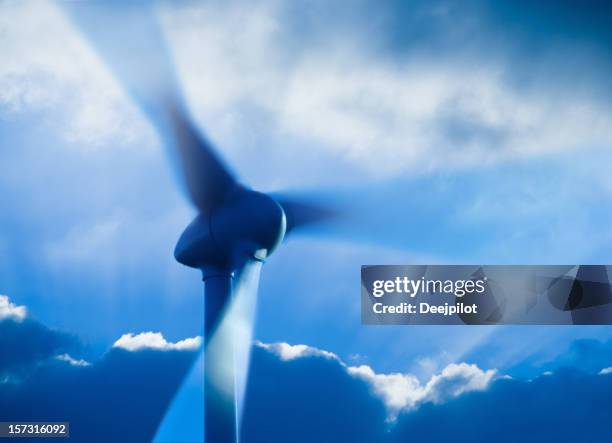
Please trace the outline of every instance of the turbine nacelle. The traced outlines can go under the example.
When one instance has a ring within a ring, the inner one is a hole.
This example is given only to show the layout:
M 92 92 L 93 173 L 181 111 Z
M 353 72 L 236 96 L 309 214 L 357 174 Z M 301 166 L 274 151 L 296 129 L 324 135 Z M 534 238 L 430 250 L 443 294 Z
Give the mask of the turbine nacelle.
M 284 237 L 287 227 L 286 217 L 281 205 L 268 195 L 239 186 L 237 186 L 222 203 L 207 214 L 200 213 L 189 225 L 182 234 L 177 243 L 174 254 L 177 261 L 184 265 L 202 270 L 206 274 L 218 271 L 233 271 L 239 268 L 249 259 L 263 260 L 272 253 Z

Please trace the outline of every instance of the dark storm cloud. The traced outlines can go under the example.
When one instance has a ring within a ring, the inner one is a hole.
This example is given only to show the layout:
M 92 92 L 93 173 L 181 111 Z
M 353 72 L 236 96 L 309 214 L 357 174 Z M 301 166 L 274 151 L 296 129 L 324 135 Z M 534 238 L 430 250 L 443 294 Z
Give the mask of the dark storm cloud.
M 468 393 L 440 404 L 427 403 L 415 410 L 401 413 L 395 422 L 388 422 L 388 412 L 382 400 L 373 393 L 368 383 L 351 375 L 338 359 L 313 355 L 286 361 L 257 345 L 254 349 L 242 434 L 245 442 L 319 442 L 384 443 L 414 441 L 446 442 L 450 441 L 605 442 L 612 430 L 612 375 L 597 375 L 612 355 L 612 343 L 581 340 L 573 343 L 568 352 L 554 362 L 559 368 L 551 375 L 542 376 L 530 381 L 498 379 L 486 391 Z M 75 339 L 50 330 L 32 321 L 16 322 L 10 320 L 1 322 L 3 368 L 30 368 L 22 376 L 0 384 L 0 416 L 3 420 L 36 421 L 70 421 L 72 442 L 146 442 L 151 440 L 173 396 L 195 357 L 195 352 L 146 350 L 132 352 L 113 347 L 98 361 L 86 366 L 51 358 L 58 352 L 66 352 Z M 21 349 L 19 364 L 8 360 L 6 350 Z M 575 370 L 576 366 L 593 369 L 589 372 Z
M 433 443 L 454 441 L 537 442 L 564 442 L 568 443 L 607 442 L 612 432 L 612 376 L 585 375 L 587 374 L 565 370 L 555 375 L 541 377 L 531 382 L 507 380 L 500 380 L 487 392 L 469 394 L 443 405 L 427 405 L 415 412 L 400 417 L 396 426 L 390 436 L 390 442 L 425 441 Z
M 151 441 L 167 407 L 193 359 L 194 352 L 142 350 L 136 353 L 114 348 L 98 362 L 90 366 L 75 366 L 65 362 L 57 361 L 44 365 L 26 380 L 20 383 L 5 383 L 0 390 L 0 416 L 6 421 L 70 421 L 71 442 L 144 442 Z
M 269 442 L 349 442 L 383 442 L 386 432 L 385 420 L 386 412 L 383 402 L 372 396 L 366 383 L 348 375 L 345 368 L 336 360 L 318 357 L 307 357 L 289 361 L 282 361 L 275 355 L 258 347 L 253 347 L 252 371 L 248 387 L 243 428 L 243 439 L 244 443 Z
M 151 441 L 168 405 L 195 357 L 195 351 L 163 351 L 147 349 L 134 352 L 112 347 L 98 362 L 88 365 L 83 362 L 60 360 L 53 357 L 78 349 L 75 337 L 51 330 L 32 320 L 27 319 L 20 322 L 10 320 L 0 321 L 0 372 L 10 377 L 0 381 L 0 416 L 3 421 L 70 421 L 71 442 L 146 442 Z
M 350 376 L 337 360 L 318 357 L 307 357 L 284 362 L 261 348 L 255 347 L 244 421 L 243 436 L 245 442 L 330 442 L 349 441 L 353 443 L 394 443 L 413 441 L 442 442 L 494 441 L 505 442 L 606 442 L 612 430 L 612 375 L 589 374 L 571 369 L 562 369 L 552 375 L 543 376 L 531 381 L 499 379 L 486 391 L 469 393 L 442 404 L 425 404 L 415 411 L 402 413 L 394 423 L 387 422 L 384 404 L 373 396 L 366 384 Z
M 50 329 L 34 320 L 26 319 L 19 321 L 11 319 L 0 320 L 0 381 L 4 376 L 20 377 L 27 373 L 37 365 L 59 354 L 74 352 L 79 348 L 78 340 L 72 335 Z

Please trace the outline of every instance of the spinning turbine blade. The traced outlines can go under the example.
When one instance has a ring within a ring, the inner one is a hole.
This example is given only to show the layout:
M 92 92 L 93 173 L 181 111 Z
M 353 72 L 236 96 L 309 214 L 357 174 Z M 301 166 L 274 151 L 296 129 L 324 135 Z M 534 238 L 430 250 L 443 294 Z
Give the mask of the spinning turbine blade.
M 474 196 L 479 195 L 480 184 L 467 174 L 453 176 L 418 178 L 404 178 L 324 189 L 278 194 L 273 195 L 281 204 L 287 215 L 288 226 L 293 215 L 294 220 L 315 220 L 317 224 L 293 222 L 295 233 L 311 235 L 337 240 L 403 249 L 419 254 L 448 257 L 448 250 L 458 251 L 459 257 L 489 248 L 491 244 L 513 237 L 515 233 L 511 218 L 470 220 L 470 209 L 479 203 Z M 332 208 L 331 217 L 321 216 L 311 207 Z M 307 202 L 305 210 L 301 202 Z
M 184 441 L 202 441 L 204 436 L 202 421 L 204 410 L 200 409 L 203 404 L 204 390 L 204 373 L 207 363 L 211 365 L 212 382 L 221 395 L 225 395 L 224 402 L 232 402 L 235 396 L 235 403 L 237 422 L 234 427 L 239 432 L 243 409 L 247 377 L 248 373 L 258 286 L 262 262 L 253 260 L 247 262 L 239 274 L 234 285 L 234 294 L 232 300 L 228 303 L 222 319 L 214 329 L 206 349 L 201 354 L 189 375 L 185 380 L 168 410 L 155 438 L 155 442 Z M 234 348 L 234 354 L 226 352 Z M 229 376 L 235 371 L 235 379 Z
M 201 212 L 208 213 L 223 201 L 225 197 L 236 185 L 236 180 L 216 154 L 211 144 L 193 122 L 182 97 L 171 58 L 155 16 L 153 2 L 132 1 L 126 2 L 97 0 L 85 2 L 67 2 L 62 5 L 112 71 L 127 93 L 131 95 L 159 132 L 162 142 L 169 150 L 174 162 L 179 164 L 189 197 L 193 203 Z
M 311 201 L 307 199 L 291 198 L 289 197 L 275 196 L 282 208 L 286 216 L 287 224 L 286 233 L 291 232 L 302 227 L 331 220 L 335 218 L 339 215 L 336 211 L 331 210 L 327 205 Z
M 253 337 L 253 332 L 257 302 L 257 297 L 262 261 L 249 260 L 239 273 L 234 288 L 233 298 L 227 312 L 209 343 L 210 346 L 233 346 L 234 353 L 233 357 L 233 370 L 234 378 L 233 382 L 236 404 L 237 429 L 239 430 L 242 416 Z

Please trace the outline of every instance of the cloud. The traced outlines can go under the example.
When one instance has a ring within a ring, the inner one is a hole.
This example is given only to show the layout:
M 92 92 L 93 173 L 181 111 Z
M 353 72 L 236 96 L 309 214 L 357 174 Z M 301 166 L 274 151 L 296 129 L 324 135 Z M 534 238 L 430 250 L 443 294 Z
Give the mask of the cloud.
M 0 49 L 4 55 L 4 61 L 0 67 L 0 110 L 6 115 L 25 112 L 44 115 L 43 121 L 62 135 L 71 148 L 87 151 L 94 149 L 112 149 L 137 140 L 146 141 L 144 147 L 156 144 L 143 118 L 139 116 L 134 105 L 127 100 L 104 65 L 52 1 L 41 3 L 30 1 L 16 3 L 4 2 L 0 3 L 0 28 L 2 32 L 0 40 Z
M 19 382 L 6 384 L 0 390 L 0 414 L 5 420 L 26 421 L 46 420 L 55 421 L 71 421 L 71 437 L 75 442 L 151 441 L 168 405 L 195 357 L 195 352 L 145 350 L 134 352 L 113 348 L 99 360 L 88 365 L 60 359 L 53 359 L 38 366 L 34 372 Z M 98 423 L 113 423 L 113 426 L 100 427 Z
M 423 62 L 400 64 L 373 63 L 358 56 L 347 56 L 348 51 L 343 51 L 343 58 L 335 54 L 315 55 L 298 66 L 279 113 L 284 128 L 289 132 L 341 153 L 361 166 L 369 164 L 368 173 L 382 177 L 415 169 L 421 173 L 436 169 L 469 167 L 521 157 L 611 143 L 612 134 L 608 129 L 612 118 L 607 107 L 575 98 L 569 99 L 562 110 L 556 108 L 556 99 L 542 92 L 518 93 L 503 82 L 503 68 L 483 61 L 478 67 L 456 65 L 447 61 L 441 63 Z M 593 133 L 585 129 L 589 123 L 593 124 Z M 375 151 L 377 155 L 374 160 L 371 154 Z
M 168 343 L 161 334 L 148 333 L 136 335 L 126 334 L 120 340 L 128 347 L 114 346 L 94 362 L 72 356 L 83 351 L 73 336 L 50 329 L 31 319 L 16 320 L 5 318 L 0 321 L 0 416 L 6 421 L 69 421 L 71 437 L 75 442 L 151 441 L 168 405 L 196 356 L 195 349 L 199 348 L 199 337 Z M 111 423 L 114 425 L 100 427 L 100 423 Z
M 368 366 L 348 367 L 336 354 L 305 345 L 257 343 L 254 347 L 251 378 L 247 390 L 242 432 L 243 442 L 317 442 L 390 443 L 411 440 L 441 442 L 450 440 L 467 441 L 477 434 L 486 440 L 539 442 L 544 441 L 603 441 L 602 436 L 609 435 L 610 398 L 612 385 L 610 378 L 561 369 L 548 376 L 525 381 L 496 376 L 494 371 L 483 371 L 473 364 L 450 364 L 424 384 L 407 374 L 377 374 Z M 18 322 L 12 319 L 0 320 L 0 343 L 3 359 L 17 349 L 28 349 L 28 371 L 21 372 L 21 377 L 4 379 L 0 395 L 0 415 L 7 420 L 44 420 L 71 421 L 71 438 L 78 442 L 129 441 L 150 441 L 175 393 L 196 356 L 193 346 L 177 345 L 189 339 L 170 344 L 160 333 L 126 334 L 122 338 L 141 341 L 135 350 L 114 346 L 99 359 L 91 362 L 78 358 L 65 345 L 57 347 L 56 340 L 68 338 L 28 319 Z M 389 404 L 404 404 L 406 397 L 419 407 L 400 407 L 393 421 L 389 421 Z M 581 425 L 564 427 L 566 415 Z M 113 426 L 100 429 L 99 422 L 113 422 Z M 0 359 L 0 371 L 6 368 L 6 361 Z M 50 346 L 40 353 L 40 345 Z
M 245 443 L 291 441 L 296 443 L 349 441 L 353 443 L 397 443 L 411 441 L 445 442 L 478 440 L 508 442 L 523 441 L 531 443 L 562 441 L 566 442 L 605 441 L 612 429 L 609 418 L 612 414 L 612 406 L 609 399 L 612 394 L 612 379 L 562 368 L 551 375 L 529 381 L 502 377 L 466 364 L 450 365 L 422 387 L 431 394 L 418 408 L 402 409 L 394 421 L 388 421 L 388 407 L 382 397 L 373 391 L 371 382 L 366 379 L 376 376 L 372 371 L 361 369 L 363 376 L 353 376 L 339 360 L 313 355 L 284 360 L 275 352 L 256 345 L 253 352 L 252 373 L 247 392 L 242 439 Z M 384 381 L 399 390 L 406 384 L 398 377 Z M 468 385 L 471 392 L 456 388 Z M 408 385 L 417 386 L 411 380 Z
M 361 380 L 350 375 L 339 361 L 322 356 L 314 356 L 283 360 L 277 354 L 256 345 L 252 351 L 251 374 L 246 392 L 241 442 L 312 442 L 329 443 L 341 441 L 349 441 L 354 443 L 369 442 L 384 442 L 386 438 L 386 409 L 382 400 L 372 395 L 370 387 Z
M 548 441 L 581 442 L 587 441 L 604 442 L 612 429 L 609 418 L 612 413 L 609 397 L 612 393 L 612 381 L 606 377 L 600 377 L 569 370 L 564 370 L 549 376 L 537 378 L 531 381 L 509 380 L 497 380 L 487 391 L 470 393 L 440 405 L 429 404 L 414 412 L 400 416 L 393 432 L 392 442 L 413 441 L 426 441 L 434 443 L 451 441 L 470 441 L 477 435 L 479 440 L 509 443 L 517 441 L 534 442 Z
M 612 367 L 608 367 L 603 369 L 599 372 L 599 375 L 605 375 L 612 374 Z
M 25 306 L 18 306 L 11 302 L 8 296 L 4 295 L 0 295 L 0 321 L 7 319 L 13 319 L 19 321 L 23 320 L 26 316 L 27 310 Z
M 372 386 L 375 393 L 383 399 L 390 413 L 390 419 L 395 419 L 400 411 L 407 411 L 415 409 L 425 403 L 431 402 L 436 404 L 443 403 L 468 392 L 486 390 L 496 378 L 497 371 L 492 369 L 484 371 L 473 364 L 462 363 L 458 364 L 452 363 L 445 367 L 440 374 L 433 375 L 427 383 L 422 385 L 416 376 L 409 374 L 394 373 L 390 374 L 377 374 L 369 366 L 347 367 L 348 373 L 365 381 Z
M 25 317 L 26 308 L 22 306 L 18 307 L 11 303 L 6 296 L 1 296 L 0 303 L 4 302 L 2 310 L 5 314 L 0 317 L 0 363 L 0 380 L 18 380 L 26 377 L 40 365 L 53 359 L 56 355 L 71 352 L 80 352 L 80 342 L 73 336 L 64 332 L 51 329 L 34 320 Z M 7 309 L 10 315 L 6 314 Z
M 275 1 L 257 1 L 245 15 L 241 2 L 165 5 L 159 13 L 193 111 L 232 160 L 244 167 L 264 149 L 269 157 L 287 168 L 286 176 L 274 180 L 295 181 L 294 166 L 324 155 L 335 164 L 349 165 L 373 178 L 409 173 L 421 174 L 436 170 L 471 168 L 493 163 L 564 151 L 585 150 L 612 143 L 612 113 L 608 101 L 582 88 L 555 87 L 551 78 L 561 69 L 550 57 L 540 57 L 537 69 L 504 49 L 491 56 L 489 46 L 470 51 L 456 48 L 448 37 L 450 25 L 462 35 L 489 37 L 491 22 L 501 27 L 485 6 L 458 11 L 444 3 L 416 2 L 412 14 L 389 7 L 372 8 L 364 2 L 350 12 L 350 21 L 320 19 L 308 21 L 302 25 L 316 28 L 309 38 L 294 26 L 304 7 L 291 7 Z M 110 140 L 121 139 L 147 146 L 156 144 L 149 127 L 119 89 L 103 64 L 56 7 L 27 2 L 3 4 L 0 25 L 5 30 L 1 48 L 8 61 L 0 70 L 0 101 L 11 108 L 44 110 L 67 124 L 56 125 L 71 139 L 81 141 L 82 146 L 112 148 Z M 398 46 L 391 57 L 380 48 L 381 41 L 391 40 L 405 23 L 378 29 L 367 15 L 399 15 L 422 31 L 407 47 Z M 597 64 L 584 62 L 582 70 L 571 70 L 573 84 L 592 85 L 584 72 L 597 69 Z M 444 57 L 430 57 L 428 42 L 423 36 L 444 45 Z M 547 49 L 559 57 L 564 52 L 552 45 Z M 522 83 L 510 74 L 522 71 Z M 38 33 L 26 32 L 35 27 Z
M 392 418 L 395 418 L 399 411 L 406 408 L 413 408 L 423 397 L 424 390 L 419 381 L 414 375 L 397 373 L 389 374 L 377 374 L 368 365 L 363 365 L 358 367 L 351 367 L 347 368 L 348 373 L 356 377 L 365 381 L 372 386 L 374 393 L 382 399 L 389 410 Z
M 201 337 L 186 338 L 175 343 L 169 342 L 165 339 L 161 333 L 157 332 L 144 332 L 138 334 L 128 333 L 124 334 L 113 344 L 113 348 L 123 349 L 130 352 L 151 349 L 161 351 L 192 351 L 198 349 L 201 345 Z
M 72 357 L 69 354 L 65 353 L 57 356 L 56 357 L 57 360 L 66 362 L 71 365 L 76 366 L 89 366 L 92 364 L 91 363 L 83 359 L 76 359 Z
M 442 403 L 465 393 L 469 392 L 486 390 L 495 379 L 498 371 L 492 369 L 484 371 L 475 365 L 463 363 L 458 364 L 452 363 L 445 367 L 439 374 L 433 375 L 424 386 L 414 374 L 393 373 L 389 374 L 376 373 L 369 365 L 349 366 L 334 353 L 305 345 L 292 345 L 282 342 L 270 344 L 263 343 L 258 341 L 255 345 L 279 357 L 281 361 L 289 361 L 306 358 L 323 358 L 337 362 L 350 375 L 367 383 L 375 394 L 383 401 L 388 410 L 390 420 L 395 419 L 401 410 L 412 410 L 427 402 Z
M 256 340 L 255 346 L 265 349 L 277 355 L 281 360 L 286 361 L 294 360 L 294 359 L 306 357 L 321 357 L 340 361 L 339 357 L 334 353 L 306 345 L 300 344 L 296 345 L 292 345 L 282 342 L 267 344 Z
M 473 391 L 482 391 L 487 389 L 495 378 L 497 371 L 493 369 L 484 371 L 473 364 L 462 363 L 458 364 L 453 363 L 444 368 L 439 375 L 434 375 L 425 387 L 425 399 L 435 403 L 442 403 L 465 393 Z
M 433 59 L 418 52 L 408 55 L 399 51 L 394 58 L 381 56 L 376 52 L 377 33 L 369 44 L 356 34 L 364 32 L 332 27 L 319 30 L 332 44 L 319 45 L 307 38 L 297 42 L 291 24 L 291 12 L 276 2 L 258 2 L 247 17 L 235 6 L 201 5 L 168 9 L 165 24 L 189 95 L 197 115 L 232 148 L 238 141 L 235 134 L 261 132 L 261 127 L 245 129 L 265 116 L 270 128 L 263 137 L 274 146 L 282 144 L 285 150 L 299 151 L 305 145 L 330 157 L 341 157 L 373 176 L 383 177 L 408 172 L 419 174 L 436 169 L 455 169 L 548 153 L 607 145 L 612 141 L 612 133 L 609 129 L 612 116 L 608 104 L 564 90 L 544 88 L 521 88 L 508 81 L 508 72 L 519 69 L 513 59 L 480 54 L 476 62 L 471 55 L 462 60 L 457 55 Z M 303 141 L 294 150 L 276 136 Z M 246 33 L 237 38 L 223 38 L 232 34 L 237 22 Z M 545 85 L 550 78 L 534 72 L 532 82 Z M 262 65 L 258 54 L 265 54 L 266 63 Z M 468 17 L 459 15 L 459 20 L 470 21 Z M 193 55 L 196 50 L 199 56 L 198 63 Z M 476 28 L 482 35 L 488 31 Z M 260 116 L 256 119 L 249 108 Z

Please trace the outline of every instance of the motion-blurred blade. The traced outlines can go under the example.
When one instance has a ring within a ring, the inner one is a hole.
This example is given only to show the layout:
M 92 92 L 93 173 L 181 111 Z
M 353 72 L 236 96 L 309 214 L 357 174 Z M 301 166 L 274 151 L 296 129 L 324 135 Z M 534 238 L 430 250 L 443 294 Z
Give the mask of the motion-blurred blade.
M 300 228 L 314 224 L 329 221 L 339 217 L 339 213 L 331 208 L 331 206 L 322 202 L 318 204 L 315 200 L 278 196 L 274 196 L 283 209 L 287 222 L 286 232 L 288 233 Z
M 238 421 L 236 426 L 239 433 L 242 416 L 250 358 L 253 328 L 255 318 L 258 285 L 262 263 L 254 260 L 246 263 L 238 273 L 234 287 L 233 296 L 223 316 L 208 343 L 206 354 L 210 359 L 210 363 L 205 360 L 203 351 L 197 362 L 184 382 L 167 412 L 155 438 L 155 442 L 188 441 L 203 441 L 203 426 L 204 368 L 206 364 L 214 365 L 213 380 L 216 392 L 225 393 L 228 399 L 235 398 L 236 416 Z
M 286 209 L 288 223 L 301 228 L 299 234 L 313 235 L 335 241 L 347 241 L 353 244 L 373 245 L 408 251 L 421 257 L 433 257 L 440 256 L 450 260 L 460 260 L 491 250 L 492 245 L 501 246 L 512 238 L 514 247 L 527 247 L 518 243 L 511 217 L 493 217 L 486 214 L 477 219 L 473 218 L 474 210 L 483 203 L 476 198 L 482 194 L 481 185 L 478 179 L 468 175 L 455 174 L 442 177 L 430 177 L 404 178 L 350 186 L 337 186 L 333 188 L 273 194 L 274 198 Z M 318 213 L 317 207 L 334 209 L 328 213 Z M 498 185 L 491 179 L 488 189 Z M 307 222 L 314 221 L 323 221 L 314 225 Z M 307 205 L 293 203 L 307 201 Z
M 155 438 L 152 440 L 156 443 L 191 442 L 204 442 L 204 425 L 203 421 L 204 413 L 204 352 L 201 351 L 196 362 L 183 382 L 166 412 L 159 426 Z
M 262 262 L 251 259 L 243 268 L 238 277 L 235 288 L 233 300 L 229 313 L 228 323 L 232 329 L 234 350 L 235 385 L 236 395 L 236 404 L 238 423 L 238 430 L 240 430 L 250 363 L 250 358 L 253 341 L 253 334 L 257 302 L 257 298 Z
M 211 144 L 193 122 L 181 95 L 174 67 L 153 8 L 154 2 L 140 1 L 105 1 L 98 0 L 85 2 L 63 2 L 62 6 L 108 65 L 126 91 L 133 97 L 157 129 L 165 146 L 169 149 L 171 157 L 180 167 L 190 199 L 200 211 L 206 213 L 221 202 L 236 185 L 236 180 L 215 153 Z

